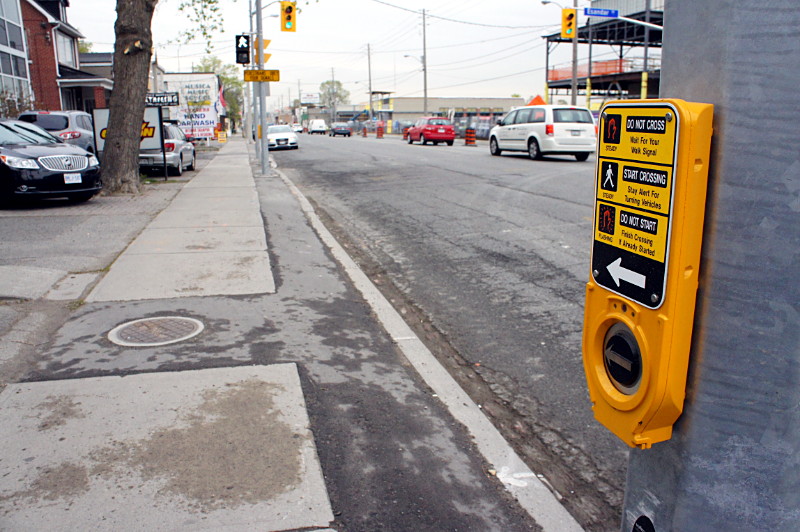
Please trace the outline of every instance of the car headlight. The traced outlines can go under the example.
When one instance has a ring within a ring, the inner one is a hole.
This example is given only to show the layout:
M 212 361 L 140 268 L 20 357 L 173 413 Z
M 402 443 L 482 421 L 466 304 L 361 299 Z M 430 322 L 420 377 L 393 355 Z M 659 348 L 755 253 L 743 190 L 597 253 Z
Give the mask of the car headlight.
M 23 158 L 4 155 L 0 155 L 0 160 L 8 166 L 13 168 L 24 169 L 37 169 L 40 167 L 34 159 Z
M 96 156 L 92 155 L 91 154 L 88 158 L 88 165 L 91 166 L 99 166 L 99 161 Z

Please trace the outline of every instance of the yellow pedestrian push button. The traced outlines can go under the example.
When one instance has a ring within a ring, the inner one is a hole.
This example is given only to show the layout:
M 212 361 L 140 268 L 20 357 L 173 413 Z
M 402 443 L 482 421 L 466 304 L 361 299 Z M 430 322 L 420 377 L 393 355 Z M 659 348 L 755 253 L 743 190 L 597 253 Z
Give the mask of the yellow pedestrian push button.
M 595 418 L 631 447 L 647 448 L 671 437 L 673 425 L 682 412 L 694 315 L 703 227 L 713 111 L 713 105 L 666 98 L 662 100 L 630 100 L 611 102 L 601 110 L 595 178 L 595 202 L 590 280 L 587 284 L 583 337 L 583 360 Z

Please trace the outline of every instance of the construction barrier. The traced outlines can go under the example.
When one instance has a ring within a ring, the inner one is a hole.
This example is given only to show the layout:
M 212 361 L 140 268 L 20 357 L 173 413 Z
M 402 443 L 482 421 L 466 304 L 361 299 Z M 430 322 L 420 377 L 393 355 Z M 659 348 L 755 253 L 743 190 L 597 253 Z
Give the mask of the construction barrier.
M 465 136 L 465 145 L 468 146 L 476 146 L 476 139 L 475 130 L 473 129 L 466 129 Z
M 368 136 L 367 132 L 367 128 L 365 126 L 362 130 L 362 135 L 363 137 L 367 137 Z
M 384 130 L 382 126 L 378 126 L 376 132 L 376 138 L 381 139 L 382 139 L 384 134 Z
M 408 136 L 408 132 L 410 128 L 409 127 L 405 127 L 404 129 L 403 127 L 403 140 L 407 140 Z

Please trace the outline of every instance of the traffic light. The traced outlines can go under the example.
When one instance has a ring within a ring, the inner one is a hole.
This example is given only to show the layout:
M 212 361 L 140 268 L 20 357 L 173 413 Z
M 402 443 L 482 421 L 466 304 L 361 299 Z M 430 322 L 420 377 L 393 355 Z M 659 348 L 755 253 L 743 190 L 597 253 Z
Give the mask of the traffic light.
M 296 32 L 296 3 L 291 1 L 281 1 L 281 12 L 280 16 L 281 20 L 281 31 L 292 32 Z
M 250 35 L 237 35 L 235 48 L 236 52 L 236 64 L 250 64 Z
M 576 9 L 562 9 L 561 38 L 575 38 L 577 33 L 577 13 Z

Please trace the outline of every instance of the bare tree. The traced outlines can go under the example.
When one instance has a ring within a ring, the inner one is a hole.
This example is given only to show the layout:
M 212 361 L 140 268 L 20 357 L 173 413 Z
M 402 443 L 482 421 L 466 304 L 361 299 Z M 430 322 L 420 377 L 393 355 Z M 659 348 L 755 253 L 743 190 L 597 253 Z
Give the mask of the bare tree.
M 109 119 L 102 162 L 104 185 L 108 192 L 138 193 L 140 184 L 139 175 L 138 156 L 141 137 L 141 118 L 144 112 L 148 76 L 153 46 L 151 27 L 153 13 L 159 0 L 116 0 L 117 19 L 115 25 L 114 67 L 114 88 L 109 107 Z M 206 45 L 208 49 L 213 32 L 221 28 L 220 0 L 180 0 L 179 10 L 187 11 L 197 30 L 186 38 L 198 36 L 206 40 Z
M 109 192 L 138 193 L 140 181 L 139 176 L 138 154 L 141 137 L 141 118 L 144 112 L 148 75 L 153 46 L 151 28 L 152 17 L 158 0 L 118 0 L 115 27 L 114 68 L 114 88 L 109 108 L 109 119 L 102 162 L 104 185 Z

